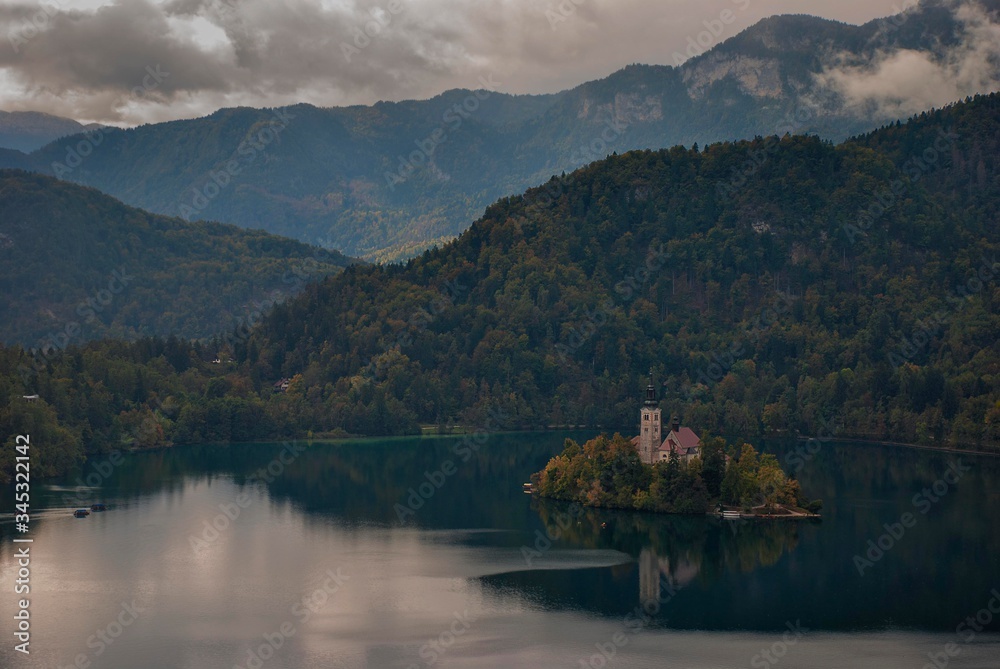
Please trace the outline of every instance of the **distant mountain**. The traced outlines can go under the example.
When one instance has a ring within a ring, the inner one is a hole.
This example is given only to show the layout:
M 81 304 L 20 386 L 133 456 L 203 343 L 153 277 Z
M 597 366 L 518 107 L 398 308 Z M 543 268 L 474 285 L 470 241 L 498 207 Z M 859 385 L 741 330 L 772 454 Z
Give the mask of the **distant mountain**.
M 74 120 L 39 112 L 12 112 L 0 111 L 0 148 L 12 149 L 23 152 L 31 152 L 57 139 L 82 132 L 100 126 L 92 125 L 84 125 Z
M 806 16 L 781 16 L 767 19 L 699 56 L 697 43 L 676 57 L 696 56 L 679 67 L 634 65 L 602 79 L 554 95 L 513 96 L 487 90 L 504 88 L 504 82 L 484 81 L 480 91 L 454 90 L 429 100 L 328 109 L 302 105 L 273 110 L 225 109 L 205 118 L 103 132 L 56 141 L 28 157 L 33 168 L 101 189 L 129 203 L 160 213 L 225 221 L 339 248 L 350 254 L 380 260 L 406 257 L 458 234 L 494 200 L 616 152 L 790 133 L 814 133 L 834 142 L 964 95 L 961 90 L 989 88 L 999 79 L 991 21 L 997 20 L 1000 0 L 927 0 L 899 16 L 858 26 Z
M 1000 132 L 1000 93 L 971 100 L 837 145 L 812 137 L 797 136 L 617 155 L 495 204 L 457 240 L 401 265 L 353 266 L 275 307 L 247 336 L 193 345 L 180 340 L 102 341 L 57 354 L 43 364 L 19 348 L 0 346 L 0 430 L 40 435 L 42 472 L 64 472 L 80 454 L 182 443 L 260 440 L 318 435 L 419 433 L 422 424 L 491 430 L 576 425 L 633 433 L 648 369 L 662 386 L 662 408 L 704 434 L 854 437 L 1000 451 Z M 168 274 L 138 275 L 132 290 L 170 279 Z M 14 467 L 0 452 L 0 480 Z M 21 402 L 20 395 L 36 393 L 38 402 Z M 30 274 L 41 284 L 47 275 L 36 269 Z M 468 438 L 470 458 L 480 440 Z
M 31 161 L 27 155 L 22 152 L 12 149 L 0 148 L 0 163 L 9 169 L 28 169 L 31 165 Z
M 291 296 L 307 282 L 339 271 L 351 261 L 337 252 L 329 252 L 263 232 L 214 223 L 192 223 L 151 214 L 127 206 L 98 191 L 40 175 L 0 169 L 0 341 L 21 343 L 31 347 L 62 346 L 110 336 L 124 338 L 153 335 L 205 338 L 241 325 L 248 327 L 275 302 Z

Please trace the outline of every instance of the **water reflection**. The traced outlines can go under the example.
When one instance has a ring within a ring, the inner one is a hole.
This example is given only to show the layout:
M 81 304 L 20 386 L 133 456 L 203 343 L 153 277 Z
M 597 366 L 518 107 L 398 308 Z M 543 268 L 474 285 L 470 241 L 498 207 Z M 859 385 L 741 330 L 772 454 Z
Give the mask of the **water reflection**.
M 1000 571 L 1000 517 L 986 511 L 1000 501 L 1000 459 L 961 455 L 974 467 L 871 571 L 860 577 L 851 559 L 888 524 L 914 508 L 911 498 L 940 477 L 957 455 L 890 447 L 827 443 L 798 474 L 805 491 L 826 501 L 822 523 L 730 523 L 720 520 L 586 509 L 565 529 L 556 520 L 564 505 L 522 495 L 521 484 L 561 448 L 564 434 L 496 435 L 467 461 L 455 451 L 456 438 L 408 439 L 313 445 L 269 481 L 253 477 L 284 448 L 279 444 L 182 448 L 128 456 L 95 491 L 75 490 L 75 479 L 33 488 L 33 522 L 39 537 L 39 578 L 59 596 L 40 600 L 41 620 L 64 608 L 85 621 L 91 596 L 70 595 L 82 586 L 113 589 L 120 596 L 104 603 L 113 612 L 127 593 L 145 592 L 174 617 L 190 607 L 181 594 L 222 622 L 233 607 L 265 632 L 274 626 L 269 607 L 301 589 L 297 575 L 350 563 L 359 575 L 349 616 L 383 620 L 388 608 L 400 630 L 435 607 L 435 596 L 456 607 L 474 594 L 487 618 L 491 612 L 529 611 L 549 622 L 558 614 L 598 620 L 621 617 L 651 598 L 669 599 L 650 626 L 665 630 L 773 631 L 798 618 L 815 630 L 846 632 L 909 629 L 948 633 L 971 611 L 978 610 Z M 204 559 L 193 560 L 188 536 L 239 494 L 249 494 L 254 503 Z M 110 503 L 112 511 L 80 522 L 66 516 L 66 490 Z M 396 509 L 449 460 L 456 468 L 434 492 L 401 520 Z M 12 568 L 12 525 L 0 522 L 0 567 Z M 556 537 L 537 560 L 526 561 L 522 548 L 534 546 L 539 534 Z M 782 458 L 797 444 L 776 442 L 761 445 Z M 183 634 L 208 623 L 196 616 L 184 619 Z M 0 510 L 10 513 L 13 494 L 4 494 Z M 76 618 L 52 626 L 53 630 L 76 625 Z M 433 594 L 443 587 L 449 598 Z
M 784 556 L 796 550 L 803 527 L 802 522 L 779 522 L 725 521 L 710 517 L 671 516 L 574 507 L 561 502 L 535 499 L 531 505 L 542 523 L 544 537 L 553 539 L 552 548 L 539 552 L 547 543 L 536 538 L 528 544 L 532 557 L 531 566 L 544 571 L 521 571 L 499 575 L 485 580 L 499 590 L 520 589 L 547 606 L 583 609 L 610 616 L 621 615 L 648 601 L 671 602 L 671 608 L 678 612 L 699 601 L 698 596 L 681 595 L 686 590 L 713 591 L 720 580 L 775 565 Z M 570 574 L 559 572 L 560 549 L 567 546 L 582 547 L 592 551 L 611 551 L 627 554 L 631 559 L 609 570 Z M 675 627 L 675 613 L 664 607 L 663 614 L 652 624 Z M 710 627 L 735 624 L 727 615 L 716 615 Z M 695 626 L 690 613 L 684 613 L 685 626 Z

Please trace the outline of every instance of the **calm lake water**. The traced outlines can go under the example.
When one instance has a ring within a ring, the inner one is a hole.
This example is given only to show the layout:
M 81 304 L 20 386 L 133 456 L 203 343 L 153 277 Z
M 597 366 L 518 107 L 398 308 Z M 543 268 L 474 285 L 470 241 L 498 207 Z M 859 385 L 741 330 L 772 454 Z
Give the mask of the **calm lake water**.
M 625 667 L 732 668 L 923 667 L 954 643 L 947 667 L 1000 667 L 1000 614 L 983 613 L 1000 585 L 1000 459 L 893 447 L 826 443 L 797 472 L 806 492 L 825 501 L 824 519 L 817 523 L 761 524 L 573 509 L 566 505 L 540 502 L 521 492 L 521 484 L 561 448 L 564 434 L 494 435 L 476 452 L 459 438 L 374 440 L 310 446 L 301 453 L 280 444 L 192 447 L 128 456 L 92 489 L 73 481 L 33 486 L 30 657 L 13 651 L 16 564 L 11 489 L 4 489 L 0 535 L 0 668 L 176 669 L 380 667 Z M 854 559 L 887 532 L 886 523 L 900 538 L 881 537 L 888 550 L 860 571 Z M 105 501 L 110 511 L 75 520 L 70 512 L 84 501 Z M 799 461 L 785 459 L 798 443 L 764 443 L 793 469 Z M 958 624 L 980 613 L 980 632 L 956 633 Z M 253 474 L 271 465 L 270 482 Z

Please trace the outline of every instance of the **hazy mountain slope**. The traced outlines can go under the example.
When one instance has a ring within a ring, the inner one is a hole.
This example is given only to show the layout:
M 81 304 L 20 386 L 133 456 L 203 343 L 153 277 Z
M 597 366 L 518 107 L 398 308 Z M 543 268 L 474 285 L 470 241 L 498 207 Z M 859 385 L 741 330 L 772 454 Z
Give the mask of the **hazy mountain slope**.
M 493 200 L 615 152 L 787 133 L 815 133 L 836 141 L 926 108 L 965 96 L 957 90 L 990 88 L 998 74 L 988 31 L 989 18 L 979 1 L 976 12 L 939 0 L 928 1 L 892 20 L 854 26 L 806 16 L 784 16 L 767 19 L 681 66 L 631 66 L 604 79 L 549 96 L 511 96 L 496 92 L 451 91 L 430 100 L 330 109 L 300 105 L 280 110 L 226 109 L 206 118 L 153 125 L 56 142 L 29 156 L 34 168 L 101 189 L 132 204 L 157 212 L 238 223 L 380 259 L 412 255 L 416 250 L 460 232 Z M 917 70 L 936 72 L 940 80 L 922 82 L 915 101 L 899 76 Z M 984 70 L 958 84 L 948 75 L 953 68 L 969 74 L 971 62 Z M 84 158 L 73 155 L 78 146 L 90 153 Z M 503 81 L 483 84 L 503 90 Z
M 32 166 L 32 161 L 27 155 L 20 151 L 12 149 L 0 148 L 0 162 L 6 169 L 30 169 Z
M 88 128 L 77 121 L 39 112 L 12 112 L 0 111 L 0 147 L 25 152 L 33 151 L 59 138 L 82 132 Z
M 4 170 L 0 176 L 0 340 L 35 345 L 76 343 L 105 336 L 132 338 L 141 335 L 207 337 L 231 329 L 258 309 L 257 304 L 286 298 L 306 282 L 337 271 L 350 262 L 343 256 L 265 233 L 214 223 L 189 223 L 150 214 L 127 206 L 99 192 L 40 175 Z

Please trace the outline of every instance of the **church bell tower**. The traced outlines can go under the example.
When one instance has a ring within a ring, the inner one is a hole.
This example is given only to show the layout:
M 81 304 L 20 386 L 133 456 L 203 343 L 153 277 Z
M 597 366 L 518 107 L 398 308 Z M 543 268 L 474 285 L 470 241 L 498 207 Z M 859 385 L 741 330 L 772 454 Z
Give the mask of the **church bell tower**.
M 661 414 L 651 371 L 647 388 L 645 400 L 640 410 L 640 426 L 638 448 L 640 458 L 644 463 L 652 464 L 662 442 L 661 421 Z

